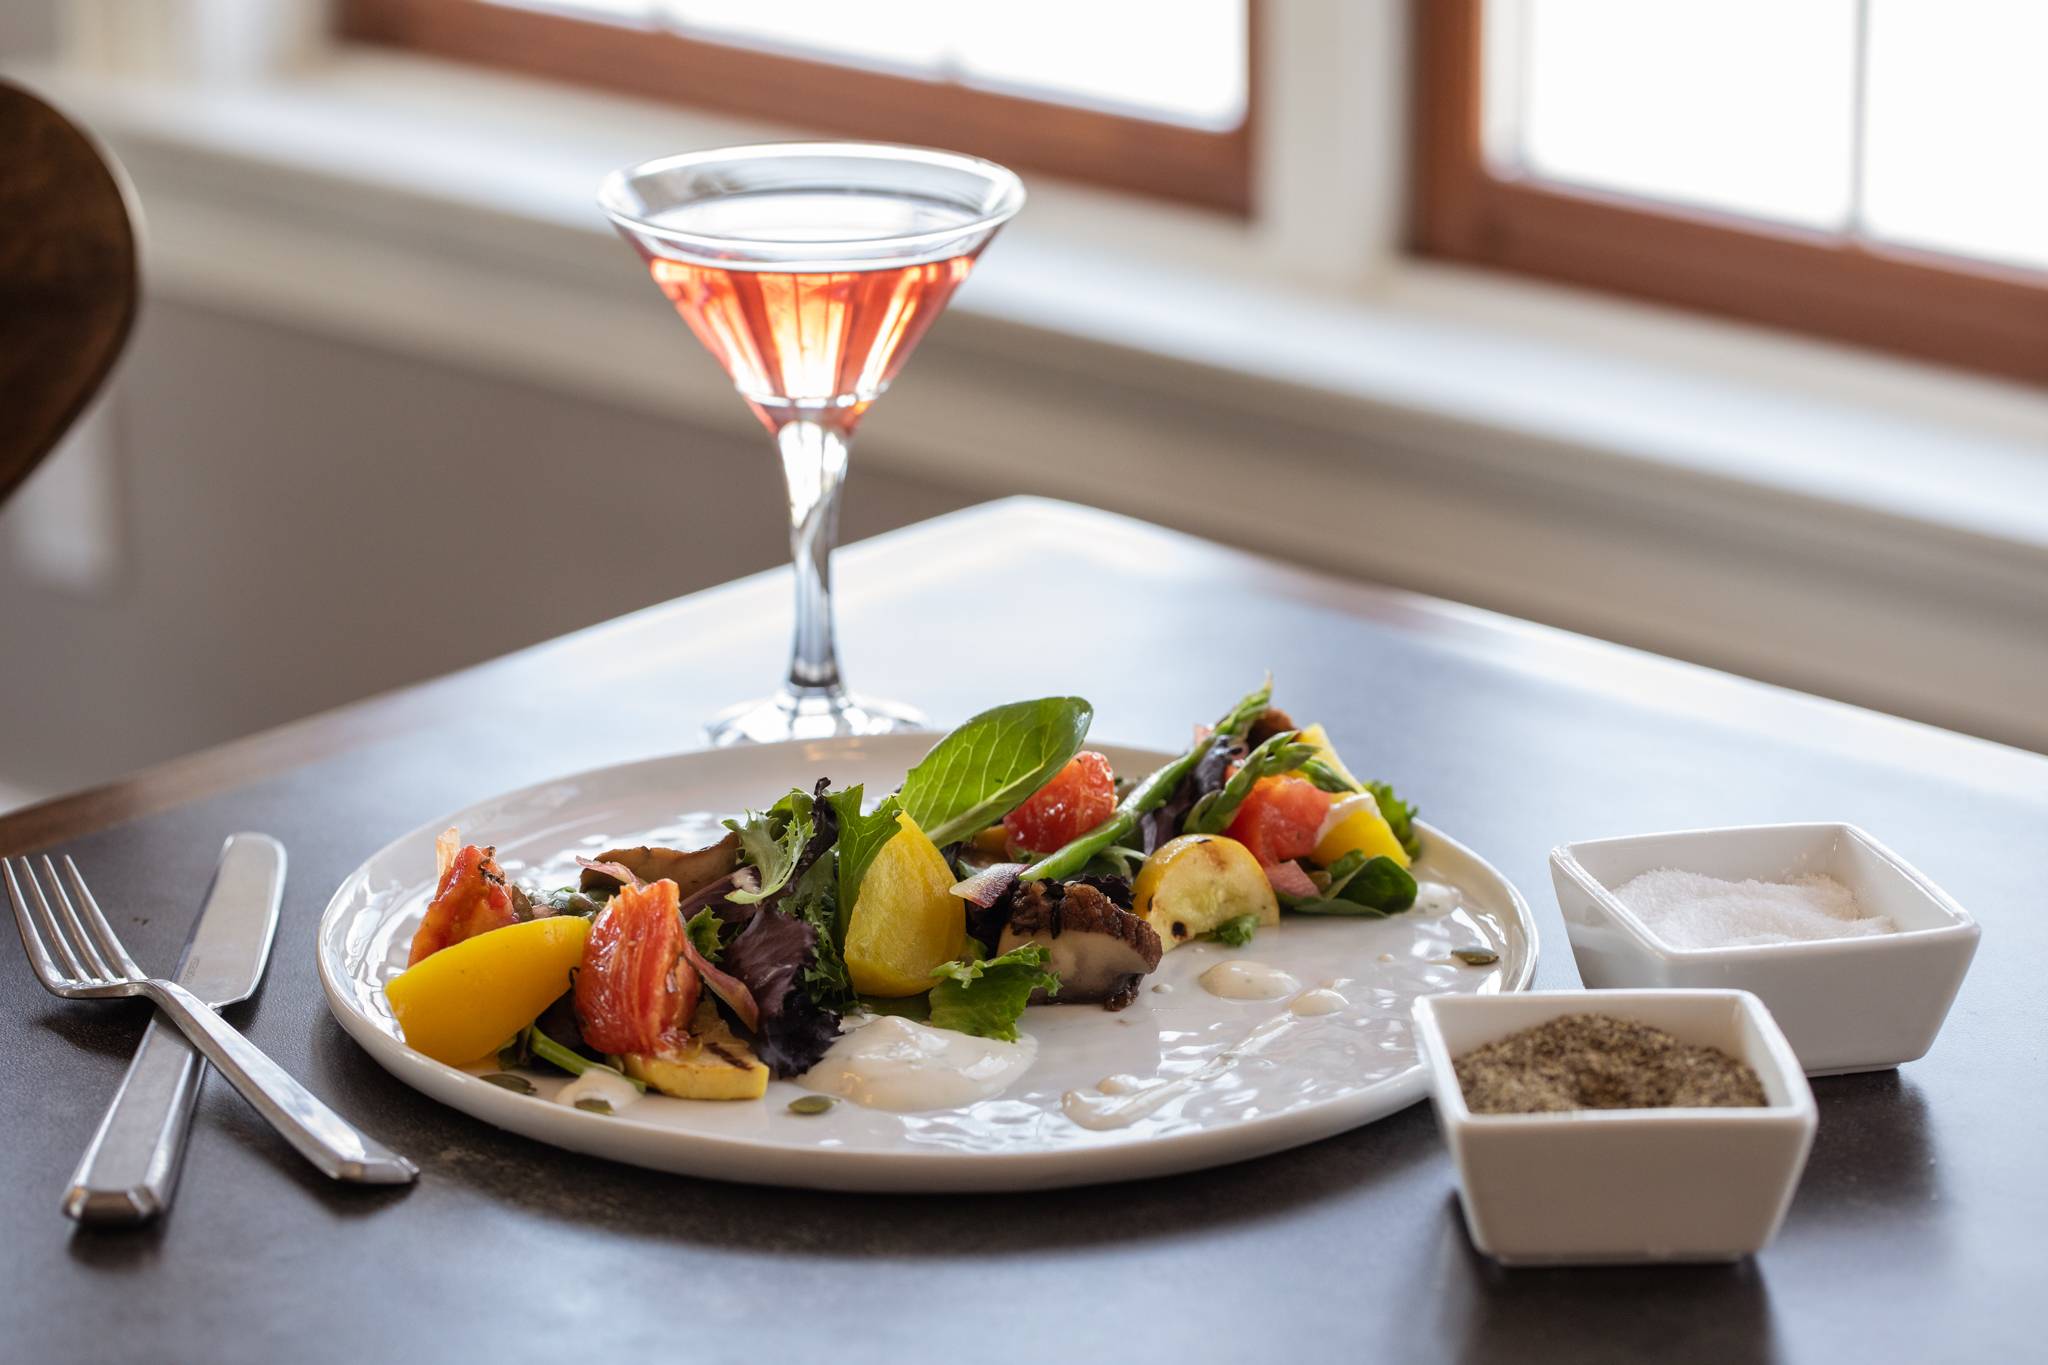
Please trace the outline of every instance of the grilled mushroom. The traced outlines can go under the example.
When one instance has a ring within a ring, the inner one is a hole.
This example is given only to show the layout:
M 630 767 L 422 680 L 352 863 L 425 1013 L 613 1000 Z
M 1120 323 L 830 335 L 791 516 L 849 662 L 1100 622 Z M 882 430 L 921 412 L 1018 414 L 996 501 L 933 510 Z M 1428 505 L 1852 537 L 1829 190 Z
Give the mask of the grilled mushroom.
M 1141 978 L 1157 966 L 1163 949 L 1151 925 L 1118 905 L 1099 888 L 1081 882 L 1065 883 L 1038 881 L 1016 888 L 1009 920 L 1002 931 L 997 951 L 1004 952 L 1031 941 L 1048 949 L 1048 967 L 1059 976 L 1058 1003 L 1103 1003 L 1107 1009 L 1120 1010 L 1134 1001 Z
M 677 884 L 681 898 L 687 900 L 692 894 L 734 871 L 739 861 L 739 842 L 736 834 L 730 834 L 713 845 L 694 850 L 679 850 L 655 846 L 643 846 L 606 851 L 590 861 L 620 864 L 644 882 L 668 879 Z M 601 871 L 585 868 L 579 883 L 583 890 L 601 890 L 616 884 L 615 879 Z
M 1278 708 L 1270 706 L 1253 721 L 1246 738 L 1249 744 L 1255 746 L 1275 734 L 1298 729 L 1287 713 Z

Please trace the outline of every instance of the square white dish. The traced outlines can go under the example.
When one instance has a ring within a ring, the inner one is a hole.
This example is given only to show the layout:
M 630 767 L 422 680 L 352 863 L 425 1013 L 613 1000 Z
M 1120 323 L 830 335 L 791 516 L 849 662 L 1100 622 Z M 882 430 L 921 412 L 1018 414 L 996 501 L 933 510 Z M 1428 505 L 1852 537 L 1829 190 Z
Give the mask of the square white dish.
M 1456 1166 L 1465 1221 L 1474 1246 L 1506 1264 L 1619 1264 L 1734 1260 L 1762 1249 L 1775 1236 L 1802 1172 L 1818 1120 L 1811 1090 L 1786 1040 L 1756 996 L 1743 991 L 1641 990 L 1424 997 L 1413 1005 L 1418 1045 L 1429 1076 L 1438 1122 Z M 1716 1046 L 1754 1067 L 1768 1099 L 1764 1107 L 1601 1110 L 1524 1114 L 1474 1114 L 1467 1108 L 1452 1060 L 1482 1045 L 1564 1015 L 1597 1011 L 1660 1028 L 1688 1043 Z
M 1851 824 L 1809 823 L 1705 829 L 1564 844 L 1550 854 L 1553 880 L 1582 981 L 1590 988 L 1655 987 L 1724 988 L 1754 991 L 1767 1006 L 1810 1076 L 1890 1068 L 1923 1056 L 1931 1045 L 1971 963 L 1981 931 L 1974 920 L 1934 884 L 1870 835 Z M 1846 885 L 1866 912 L 1891 917 L 1899 932 L 1841 939 L 1686 949 L 1665 941 L 1623 904 L 1613 892 L 1640 873 L 1670 867 L 1727 880 L 1781 881 L 1796 875 L 1825 874 Z

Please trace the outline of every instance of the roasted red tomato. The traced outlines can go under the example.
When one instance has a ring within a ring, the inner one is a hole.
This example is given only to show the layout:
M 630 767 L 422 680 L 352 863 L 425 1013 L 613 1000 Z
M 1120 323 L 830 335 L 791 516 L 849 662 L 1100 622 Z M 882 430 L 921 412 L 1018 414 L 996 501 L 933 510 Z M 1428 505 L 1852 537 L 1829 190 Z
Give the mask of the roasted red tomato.
M 461 848 L 449 864 L 410 946 L 408 966 L 414 965 L 435 952 L 476 935 L 518 922 L 513 897 L 491 848 L 468 845 Z
M 1282 775 L 1258 780 L 1235 815 L 1225 834 L 1244 844 L 1263 865 L 1270 866 L 1310 854 L 1316 846 L 1318 833 L 1331 805 L 1331 797 L 1306 779 Z
M 585 1042 L 602 1052 L 612 1054 L 655 1053 L 681 1038 L 686 1023 L 695 1013 L 701 986 L 697 972 L 681 957 L 684 929 L 679 914 L 679 892 L 676 883 L 665 879 L 647 885 L 623 888 L 596 917 L 586 939 L 582 963 L 575 976 L 574 1007 Z
M 1080 751 L 1044 786 L 1003 820 L 1011 846 L 1040 853 L 1054 851 L 1108 819 L 1116 807 L 1114 775 L 1107 757 L 1093 751 Z

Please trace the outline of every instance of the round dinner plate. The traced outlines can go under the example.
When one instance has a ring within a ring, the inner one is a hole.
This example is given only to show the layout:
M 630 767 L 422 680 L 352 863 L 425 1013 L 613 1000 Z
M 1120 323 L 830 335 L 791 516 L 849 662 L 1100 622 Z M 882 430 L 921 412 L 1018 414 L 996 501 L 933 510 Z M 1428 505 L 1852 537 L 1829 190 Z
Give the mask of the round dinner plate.
M 1537 938 L 1527 902 L 1509 881 L 1470 850 L 1424 823 L 1418 907 L 1385 920 L 1288 916 L 1239 949 L 1202 941 L 1168 952 L 1131 1007 L 1116 1013 L 1091 1004 L 1031 1007 L 1020 1025 L 1039 1047 L 1030 1069 L 1005 1093 L 958 1110 L 894 1113 L 839 1102 L 821 1116 L 791 1113 L 788 1102 L 808 1092 L 792 1081 L 772 1081 L 763 1102 L 687 1101 L 651 1094 L 612 1116 L 580 1110 L 552 1098 L 568 1078 L 534 1074 L 532 1096 L 481 1079 L 496 1067 L 451 1068 L 406 1047 L 382 989 L 403 968 L 410 939 L 434 887 L 436 833 L 455 824 L 466 840 L 495 845 L 507 875 L 537 890 L 573 882 L 576 856 L 643 842 L 694 848 L 722 835 L 718 820 L 829 776 L 835 787 L 861 782 L 872 795 L 892 790 L 937 737 L 913 734 L 688 752 L 559 778 L 480 803 L 402 837 L 371 857 L 335 893 L 320 922 L 317 959 L 333 1016 L 388 1071 L 426 1095 L 487 1122 L 561 1148 L 688 1175 L 770 1184 L 848 1190 L 932 1192 L 1038 1189 L 1163 1175 L 1265 1155 L 1369 1123 L 1416 1102 L 1427 1089 L 1409 1025 L 1410 1003 L 1421 994 L 1523 991 L 1535 968 Z M 1246 958 L 1284 969 L 1307 990 L 1331 985 L 1349 1002 L 1331 1014 L 1294 1014 L 1288 998 L 1252 1002 L 1211 995 L 1197 980 L 1211 965 Z M 1066 1116 L 1068 1092 L 1092 1093 L 1113 1076 L 1117 1085 L 1168 1086 L 1151 1112 L 1122 1128 L 1085 1127 Z M 1123 774 L 1149 772 L 1170 755 L 1098 745 Z M 1451 955 L 1455 949 L 1490 949 L 1499 960 L 1475 967 Z

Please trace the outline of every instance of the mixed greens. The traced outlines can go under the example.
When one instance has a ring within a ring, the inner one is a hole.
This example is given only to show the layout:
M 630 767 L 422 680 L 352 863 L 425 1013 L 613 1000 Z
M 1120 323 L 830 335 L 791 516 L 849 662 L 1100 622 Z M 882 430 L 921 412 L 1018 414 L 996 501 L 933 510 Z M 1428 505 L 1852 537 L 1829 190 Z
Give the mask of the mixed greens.
M 1270 681 L 1244 696 L 1176 758 L 1131 781 L 1084 747 L 1094 712 L 1083 698 L 1051 697 L 996 706 L 948 733 L 872 809 L 861 785 L 834 789 L 827 778 L 725 822 L 728 837 L 705 849 L 623 848 L 586 860 L 579 885 L 531 894 L 507 882 L 491 851 L 443 836 L 438 890 L 413 945 L 412 968 L 387 991 L 409 1041 L 446 1061 L 488 1036 L 504 1068 L 541 1064 L 695 1098 L 756 1098 L 770 1077 L 804 1074 L 836 1044 L 849 1014 L 903 1014 L 934 1028 L 1011 1043 L 1028 1006 L 1051 1001 L 1123 1007 L 1164 952 L 1196 938 L 1242 947 L 1281 915 L 1383 917 L 1409 908 L 1418 890 L 1407 863 L 1420 852 L 1413 809 L 1384 784 L 1353 779 L 1318 726 L 1300 727 L 1272 707 Z M 478 998 L 475 958 L 496 987 Z M 442 999 L 460 975 L 471 998 Z M 436 958 L 460 947 L 463 973 Z

